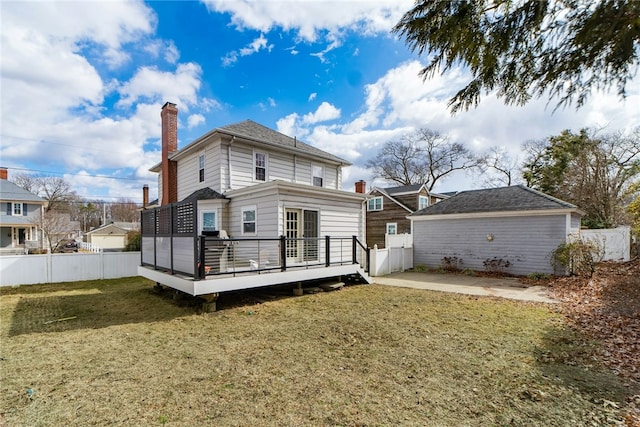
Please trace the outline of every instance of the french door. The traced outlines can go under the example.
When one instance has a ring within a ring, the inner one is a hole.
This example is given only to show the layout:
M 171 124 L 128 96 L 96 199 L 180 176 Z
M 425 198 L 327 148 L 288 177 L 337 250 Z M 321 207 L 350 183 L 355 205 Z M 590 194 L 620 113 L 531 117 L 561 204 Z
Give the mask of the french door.
M 287 239 L 286 246 L 286 256 L 288 262 L 301 262 L 316 261 L 319 259 L 318 248 L 318 211 L 313 210 L 291 209 L 285 209 L 285 235 Z

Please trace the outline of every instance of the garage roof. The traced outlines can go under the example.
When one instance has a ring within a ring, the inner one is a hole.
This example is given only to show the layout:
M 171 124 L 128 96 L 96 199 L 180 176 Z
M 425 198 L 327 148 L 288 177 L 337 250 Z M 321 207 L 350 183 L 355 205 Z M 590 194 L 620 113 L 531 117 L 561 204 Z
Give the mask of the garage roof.
M 577 206 L 524 186 L 514 186 L 477 190 L 466 191 L 460 192 L 451 197 L 412 214 L 410 216 L 457 214 L 489 212 L 522 211 L 557 209 L 577 209 Z

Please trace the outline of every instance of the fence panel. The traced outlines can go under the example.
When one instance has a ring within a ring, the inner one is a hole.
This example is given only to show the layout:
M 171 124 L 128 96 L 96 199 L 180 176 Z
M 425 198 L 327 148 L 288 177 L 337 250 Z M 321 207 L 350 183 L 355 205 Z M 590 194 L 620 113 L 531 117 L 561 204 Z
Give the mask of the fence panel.
M 371 263 L 370 272 L 371 276 L 380 276 L 392 273 L 398 271 L 404 271 L 413 268 L 413 248 L 389 248 L 379 249 L 375 248 L 371 250 Z
M 583 240 L 594 240 L 604 252 L 603 260 L 626 261 L 630 261 L 630 244 L 631 240 L 630 233 L 630 227 L 625 226 L 612 229 L 597 229 L 581 230 L 580 233 Z
M 0 286 L 8 286 L 71 281 L 78 281 L 137 276 L 137 268 L 140 263 L 140 252 L 105 252 L 101 253 L 91 253 L 31 255 L 0 256 Z

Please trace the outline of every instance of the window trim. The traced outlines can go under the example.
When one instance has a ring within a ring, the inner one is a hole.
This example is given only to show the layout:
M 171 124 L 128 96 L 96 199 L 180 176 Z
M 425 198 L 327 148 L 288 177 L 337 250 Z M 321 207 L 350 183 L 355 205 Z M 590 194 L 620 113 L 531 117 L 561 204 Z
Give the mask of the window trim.
M 398 234 L 398 230 L 397 223 L 395 222 L 391 223 L 386 223 L 385 232 L 385 234 L 392 235 L 396 235 Z M 389 233 L 389 230 L 390 226 L 393 226 L 395 232 L 393 233 Z
M 205 175 L 206 157 L 204 152 L 198 156 L 198 174 L 199 182 L 201 183 L 205 181 Z
M 198 225 L 199 230 L 199 234 L 202 235 L 205 230 L 204 225 L 204 218 L 205 214 L 209 214 L 213 213 L 214 215 L 214 229 L 210 231 L 219 231 L 220 229 L 218 225 L 219 224 L 218 219 L 219 215 L 218 214 L 218 210 L 216 209 L 206 209 L 208 210 L 204 210 L 200 211 L 200 221 Z
M 253 181 L 258 182 L 268 182 L 268 168 L 269 160 L 268 153 L 264 151 L 253 150 Z M 258 179 L 257 176 L 256 171 L 258 167 L 264 168 L 264 179 L 262 180 Z M 264 166 L 257 166 L 257 157 L 258 153 L 264 156 Z
M 383 209 L 383 197 L 381 196 L 371 197 L 367 202 L 367 211 L 382 211 Z M 381 202 L 379 208 L 376 208 L 377 203 L 375 202 L 378 200 Z M 372 202 L 373 204 L 373 208 L 371 208 L 372 206 Z
M 20 202 L 12 202 L 12 206 L 11 215 L 14 216 L 23 216 L 24 208 L 24 203 Z M 16 207 L 19 207 L 19 211 L 17 214 L 16 211 Z
M 257 223 L 257 209 L 255 204 L 250 206 L 246 206 L 241 208 L 240 223 L 241 235 L 256 235 L 258 230 Z M 244 213 L 249 211 L 254 211 L 254 221 L 244 221 Z M 245 231 L 245 224 L 249 224 L 254 223 L 254 232 Z
M 429 206 L 429 199 L 428 197 L 423 195 L 419 195 L 418 198 L 418 210 L 424 209 L 425 208 Z M 425 202 L 424 206 L 421 206 L 421 201 L 424 200 Z
M 314 186 L 323 188 L 324 187 L 325 177 L 325 169 L 324 165 L 315 164 L 311 164 L 311 185 Z M 320 185 L 315 185 L 315 181 L 316 177 L 320 179 Z M 320 172 L 319 176 L 315 174 L 315 169 L 319 168 Z

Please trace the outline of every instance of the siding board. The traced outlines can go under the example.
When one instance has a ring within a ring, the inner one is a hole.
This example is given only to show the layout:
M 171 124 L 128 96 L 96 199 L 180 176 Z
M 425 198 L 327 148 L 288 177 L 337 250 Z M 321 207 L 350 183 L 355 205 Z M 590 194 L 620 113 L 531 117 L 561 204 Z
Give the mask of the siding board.
M 554 273 L 550 260 L 550 254 L 565 238 L 566 219 L 564 215 L 540 216 L 499 218 L 447 219 L 427 221 L 414 221 L 414 265 L 424 264 L 429 267 L 439 267 L 444 257 L 457 257 L 463 260 L 462 267 L 477 270 L 485 270 L 484 261 L 495 257 L 511 263 L 506 272 L 519 275 L 525 275 L 533 272 Z M 488 235 L 494 236 L 492 242 L 487 239 Z

